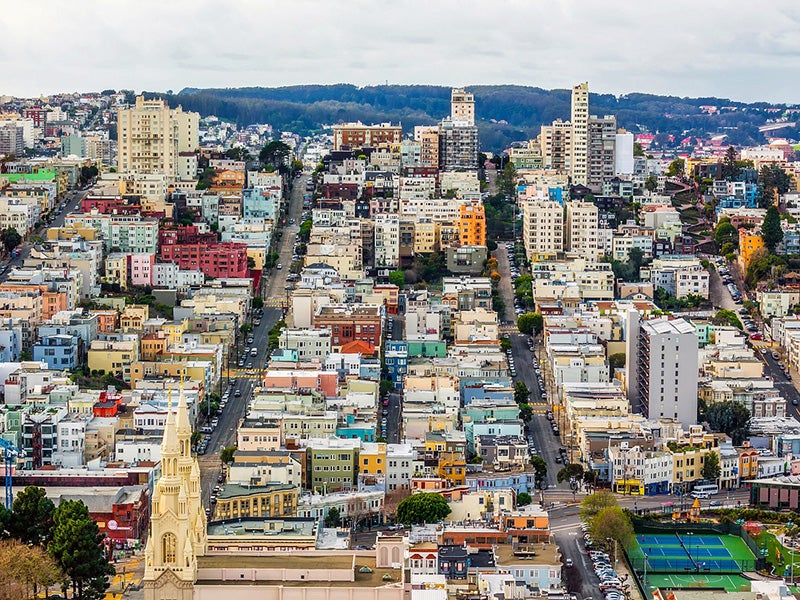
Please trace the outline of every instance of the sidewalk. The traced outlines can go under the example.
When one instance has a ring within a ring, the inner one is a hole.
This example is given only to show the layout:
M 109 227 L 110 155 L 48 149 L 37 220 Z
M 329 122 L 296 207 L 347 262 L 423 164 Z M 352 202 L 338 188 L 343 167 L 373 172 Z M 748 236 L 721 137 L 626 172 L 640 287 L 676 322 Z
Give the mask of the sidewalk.
M 106 593 L 105 600 L 120 600 L 124 597 L 129 598 L 133 596 L 130 593 L 126 592 L 130 586 L 140 587 L 144 571 L 144 562 L 143 557 L 137 555 L 133 555 L 125 560 L 113 563 L 116 573 L 110 581 L 110 586 Z M 140 590 L 132 594 L 137 597 L 141 595 Z

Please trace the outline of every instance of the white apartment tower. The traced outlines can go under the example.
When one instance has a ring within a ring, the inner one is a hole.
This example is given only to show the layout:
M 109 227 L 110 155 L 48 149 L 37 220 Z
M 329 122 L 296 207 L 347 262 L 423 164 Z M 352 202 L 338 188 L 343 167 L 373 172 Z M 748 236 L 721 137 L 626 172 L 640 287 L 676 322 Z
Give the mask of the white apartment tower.
M 375 214 L 374 223 L 374 241 L 375 247 L 374 251 L 375 263 L 376 268 L 381 269 L 396 269 L 399 265 L 400 235 L 399 231 L 400 227 L 399 215 L 388 213 Z
M 542 158 L 543 168 L 561 171 L 570 171 L 571 167 L 572 153 L 572 126 L 570 122 L 566 122 L 559 120 L 555 120 L 550 126 L 542 125 L 539 139 L 540 147 Z
M 120 173 L 161 174 L 173 179 L 178 179 L 178 160 L 180 152 L 195 152 L 199 146 L 199 114 L 195 112 L 184 112 L 181 107 L 172 110 L 164 100 L 145 100 L 143 96 L 138 96 L 134 107 L 118 110 L 118 169 Z
M 597 206 L 591 202 L 583 201 L 570 201 L 566 203 L 565 244 L 567 251 L 575 253 L 590 261 L 595 261 L 601 254 L 598 243 L 599 213 Z
M 522 201 L 523 223 L 523 239 L 527 256 L 533 260 L 537 260 L 541 257 L 550 256 L 564 251 L 564 230 L 563 208 L 557 201 L 546 199 L 533 199 Z
M 475 110 L 474 95 L 461 88 L 453 88 L 451 95 L 451 120 L 456 121 L 465 122 L 471 125 L 475 125 Z
M 572 140 L 571 149 L 571 166 L 572 184 L 577 185 L 587 185 L 588 169 L 588 133 L 589 111 L 589 98 L 588 81 L 572 87 L 571 108 Z
M 628 380 L 627 393 L 633 410 L 652 420 L 675 419 L 685 426 L 696 424 L 697 415 L 698 367 L 698 339 L 692 324 L 682 318 L 670 319 L 663 317 L 643 320 L 638 310 L 631 310 L 628 314 L 626 366 Z

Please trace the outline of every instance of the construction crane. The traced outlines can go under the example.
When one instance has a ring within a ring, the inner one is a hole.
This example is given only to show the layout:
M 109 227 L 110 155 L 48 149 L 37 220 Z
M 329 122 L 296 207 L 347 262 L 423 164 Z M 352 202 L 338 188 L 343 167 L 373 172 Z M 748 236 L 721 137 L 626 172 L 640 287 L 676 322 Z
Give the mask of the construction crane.
M 17 448 L 13 443 L 1 438 L 0 439 L 0 449 L 2 449 L 5 469 L 5 506 L 7 510 L 11 510 L 13 502 L 12 477 L 12 468 L 16 459 L 21 456 L 24 456 L 24 452 Z

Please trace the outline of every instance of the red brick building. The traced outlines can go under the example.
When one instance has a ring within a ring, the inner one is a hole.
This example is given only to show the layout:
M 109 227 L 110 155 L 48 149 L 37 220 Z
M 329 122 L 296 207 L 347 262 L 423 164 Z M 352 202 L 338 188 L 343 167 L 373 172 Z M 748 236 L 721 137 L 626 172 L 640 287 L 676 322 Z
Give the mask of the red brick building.
M 211 244 L 203 243 L 169 244 L 161 245 L 161 261 L 177 263 L 180 269 L 193 270 L 199 269 L 207 276 L 218 278 L 244 278 L 249 277 L 247 261 L 247 245 L 233 242 Z
M 338 348 L 356 340 L 360 340 L 372 346 L 381 347 L 382 319 L 382 306 L 372 305 L 359 305 L 353 306 L 336 305 L 332 306 L 321 306 L 314 318 L 314 328 L 326 328 L 330 330 L 332 335 L 332 345 Z
M 167 245 L 186 244 L 213 243 L 217 239 L 215 233 L 200 233 L 198 226 L 194 225 L 179 225 L 173 226 L 163 227 L 159 229 L 159 249 Z
M 141 205 L 138 201 L 138 197 L 108 196 L 93 196 L 89 195 L 81 199 L 81 212 L 88 213 L 95 209 L 102 214 L 141 214 Z

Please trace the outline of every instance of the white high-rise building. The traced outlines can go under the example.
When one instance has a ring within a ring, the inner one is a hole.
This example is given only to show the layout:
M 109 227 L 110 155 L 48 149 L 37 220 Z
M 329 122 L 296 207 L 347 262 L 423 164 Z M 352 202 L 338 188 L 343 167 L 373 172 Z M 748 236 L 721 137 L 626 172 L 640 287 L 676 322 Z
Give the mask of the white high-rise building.
M 566 203 L 565 244 L 567 251 L 575 253 L 588 260 L 595 261 L 602 253 L 598 246 L 599 211 L 596 205 L 591 202 L 583 201 L 570 201 Z
M 696 424 L 697 418 L 698 367 L 698 339 L 693 325 L 683 318 L 673 319 L 662 317 L 644 320 L 638 311 L 632 310 L 628 312 L 626 364 L 629 400 L 633 410 L 650 419 L 675 419 L 685 426 Z
M 531 199 L 522 202 L 523 222 L 523 239 L 527 256 L 533 260 L 546 256 L 551 256 L 564 250 L 564 230 L 563 207 L 556 201 L 548 199 Z
M 475 110 L 474 95 L 460 88 L 453 88 L 451 94 L 451 121 L 464 122 L 474 126 L 475 123 Z
M 400 225 L 398 214 L 385 213 L 375 214 L 374 222 L 375 266 L 379 269 L 395 269 L 399 264 L 399 247 L 400 235 L 399 231 Z
M 572 184 L 577 185 L 587 185 L 588 169 L 588 132 L 589 110 L 589 98 L 588 81 L 572 87 L 571 108 L 572 138 L 571 143 L 571 166 Z
M 152 174 L 162 174 L 172 179 L 177 179 L 179 174 L 179 153 L 184 152 L 195 152 L 199 146 L 199 114 L 195 112 L 184 112 L 181 107 L 172 110 L 164 100 L 147 100 L 139 96 L 134 107 L 118 110 L 118 172 L 123 173 Z

